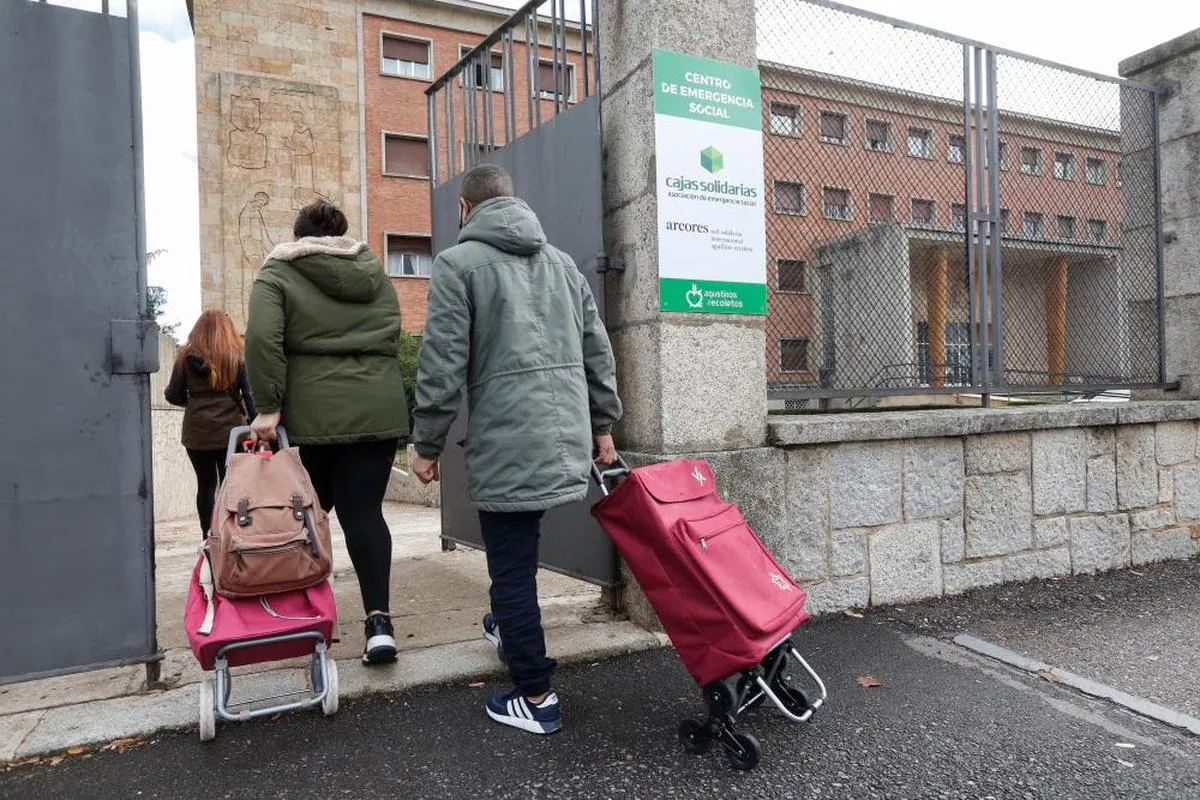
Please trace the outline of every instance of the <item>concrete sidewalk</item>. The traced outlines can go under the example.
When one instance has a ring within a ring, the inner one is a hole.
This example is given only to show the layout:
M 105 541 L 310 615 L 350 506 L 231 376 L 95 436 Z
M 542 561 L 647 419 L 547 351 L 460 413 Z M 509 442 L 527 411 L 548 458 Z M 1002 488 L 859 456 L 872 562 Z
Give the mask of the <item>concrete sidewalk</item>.
M 488 606 L 486 563 L 482 553 L 464 548 L 442 553 L 440 541 L 440 515 L 438 509 L 388 504 L 384 511 L 393 536 L 392 610 L 401 656 L 396 665 L 367 669 L 361 665 L 363 607 L 339 526 L 334 518 L 334 584 L 339 610 L 338 638 L 330 651 L 339 664 L 341 695 L 347 697 L 378 691 L 392 691 L 425 684 L 440 684 L 492 674 L 500 669 L 493 650 L 481 639 L 479 623 Z M 157 526 L 156 537 L 158 636 L 164 655 L 161 687 L 147 691 L 144 667 L 128 667 L 0 686 L 0 762 L 197 723 L 199 682 L 204 675 L 188 647 L 182 625 L 184 603 L 199 544 L 195 523 L 191 519 Z M 599 588 L 544 570 L 538 578 L 549 648 L 565 662 L 660 646 L 662 639 L 627 622 L 616 621 L 600 604 Z M 265 696 L 304 687 L 308 660 L 251 665 L 235 672 L 235 690 L 242 696 Z

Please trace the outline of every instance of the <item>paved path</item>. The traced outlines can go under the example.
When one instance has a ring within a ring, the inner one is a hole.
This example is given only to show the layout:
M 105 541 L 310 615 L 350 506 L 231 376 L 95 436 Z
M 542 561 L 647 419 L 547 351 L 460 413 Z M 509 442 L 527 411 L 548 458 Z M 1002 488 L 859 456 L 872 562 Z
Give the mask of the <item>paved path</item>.
M 837 617 L 807 625 L 798 641 L 830 685 L 831 700 L 814 725 L 795 727 L 762 710 L 745 726 L 763 741 L 763 764 L 754 773 L 733 773 L 719 755 L 687 756 L 675 745 L 678 720 L 699 712 L 698 694 L 670 651 L 658 651 L 568 668 L 559 675 L 568 726 L 560 736 L 542 739 L 495 726 L 481 712 L 485 693 L 497 687 L 460 683 L 439 689 L 368 698 L 348 703 L 333 720 L 306 713 L 259 724 L 224 726 L 214 744 L 202 746 L 191 731 L 164 735 L 141 747 L 15 769 L 0 776 L 0 796 L 7 798 L 141 797 L 146 798 L 309 798 L 386 796 L 408 798 L 923 798 L 1184 799 L 1200 797 L 1200 738 L 1131 714 L 1123 709 L 970 653 L 942 637 L 963 630 L 956 619 L 983 626 L 990 608 L 1014 630 L 1034 629 L 1048 620 L 1015 599 L 1008 610 L 998 608 L 995 594 L 983 594 L 867 615 L 865 619 Z M 1051 616 L 1071 633 L 1086 616 L 1088 593 L 1110 598 L 1104 615 L 1120 619 L 1127 608 L 1117 588 L 1131 576 L 1119 575 L 1029 585 L 1015 597 L 1034 591 L 1064 599 Z M 1190 630 L 1197 613 L 1190 584 L 1167 578 L 1156 581 L 1158 602 L 1186 611 L 1183 631 Z M 1110 652 L 1117 661 L 1137 654 L 1079 634 L 1080 650 Z M 882 688 L 863 688 L 857 680 L 869 674 L 883 681 Z

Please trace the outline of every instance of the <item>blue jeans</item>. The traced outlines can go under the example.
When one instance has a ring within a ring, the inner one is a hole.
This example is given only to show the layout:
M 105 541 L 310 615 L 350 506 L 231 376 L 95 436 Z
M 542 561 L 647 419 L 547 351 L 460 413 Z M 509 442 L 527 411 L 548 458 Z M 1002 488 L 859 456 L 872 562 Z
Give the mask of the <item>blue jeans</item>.
M 480 511 L 479 516 L 491 582 L 490 593 L 492 614 L 499 628 L 505 657 L 514 685 L 528 696 L 539 695 L 549 691 L 556 661 L 547 657 L 538 600 L 536 579 L 541 520 L 544 512 L 502 513 Z

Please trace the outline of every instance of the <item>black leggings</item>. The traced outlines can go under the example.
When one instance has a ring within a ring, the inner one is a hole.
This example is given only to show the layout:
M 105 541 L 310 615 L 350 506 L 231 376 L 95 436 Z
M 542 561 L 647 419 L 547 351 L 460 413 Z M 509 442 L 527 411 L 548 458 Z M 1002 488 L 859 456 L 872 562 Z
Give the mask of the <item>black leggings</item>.
M 389 440 L 327 445 L 300 445 L 301 459 L 310 476 L 322 507 L 328 512 L 335 509 L 344 532 L 347 548 L 358 579 L 365 612 L 389 612 L 389 589 L 392 545 L 390 532 L 383 517 L 382 506 L 399 440 Z
M 215 497 L 220 481 L 224 480 L 226 469 L 226 450 L 200 450 L 186 449 L 195 472 L 197 483 L 196 505 L 202 536 L 210 529 L 215 502 Z

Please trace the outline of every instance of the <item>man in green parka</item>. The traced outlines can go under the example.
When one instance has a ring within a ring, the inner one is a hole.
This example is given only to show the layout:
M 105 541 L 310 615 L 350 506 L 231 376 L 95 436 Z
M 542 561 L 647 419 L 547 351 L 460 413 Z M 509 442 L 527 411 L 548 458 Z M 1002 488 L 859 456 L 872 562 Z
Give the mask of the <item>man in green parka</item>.
M 550 734 L 562 728 L 558 699 L 551 686 L 556 662 L 546 655 L 536 584 L 540 523 L 545 510 L 583 500 L 587 492 L 591 460 L 607 464 L 616 460 L 610 428 L 622 416 L 611 346 L 588 284 L 570 257 L 549 244 L 535 213 L 515 196 L 510 176 L 498 166 L 481 165 L 465 173 L 460 194 L 460 232 L 457 245 L 438 254 L 432 269 L 426 326 L 419 361 L 413 441 L 418 454 L 412 470 L 425 483 L 438 478 L 438 462 L 465 389 L 470 413 L 466 452 L 470 498 L 479 515 L 491 581 L 491 612 L 483 620 L 484 633 L 507 664 L 516 688 L 488 699 L 487 712 L 495 721 L 535 733 Z

